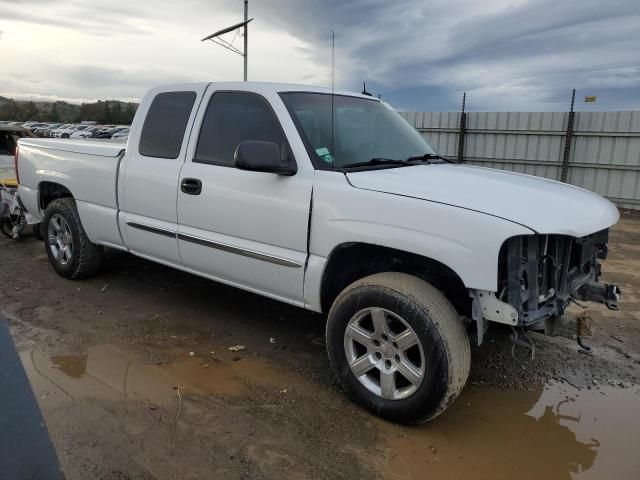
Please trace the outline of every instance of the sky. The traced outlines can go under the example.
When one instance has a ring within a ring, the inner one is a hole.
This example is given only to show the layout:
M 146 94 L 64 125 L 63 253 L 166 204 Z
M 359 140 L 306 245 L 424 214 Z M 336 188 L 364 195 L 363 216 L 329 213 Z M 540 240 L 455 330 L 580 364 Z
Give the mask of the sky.
M 426 111 L 459 111 L 463 92 L 467 92 L 467 111 L 567 111 L 573 87 L 576 91 L 576 110 L 640 110 L 640 0 L 631 0 L 277 0 L 250 0 L 249 16 L 256 19 L 249 26 L 249 80 L 272 81 L 331 86 L 331 29 L 335 32 L 335 88 L 360 91 L 365 80 L 368 89 L 401 110 Z M 83 101 L 102 99 L 138 100 L 150 86 L 172 82 L 242 80 L 242 58 L 200 38 L 243 19 L 243 0 L 124 1 L 120 0 L 0 0 L 0 95 L 21 99 Z M 586 95 L 596 95 L 597 103 L 584 103 Z M 242 47 L 242 37 L 235 37 L 235 45 Z

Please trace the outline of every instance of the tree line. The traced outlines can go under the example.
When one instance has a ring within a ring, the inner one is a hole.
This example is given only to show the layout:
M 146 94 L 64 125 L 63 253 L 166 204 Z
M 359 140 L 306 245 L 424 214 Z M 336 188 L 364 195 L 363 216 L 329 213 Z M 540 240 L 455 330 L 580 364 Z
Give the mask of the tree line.
M 0 97 L 0 120 L 23 121 L 78 123 L 82 121 L 95 121 L 101 124 L 115 124 L 130 125 L 139 104 L 111 100 L 105 101 L 99 100 L 95 102 L 78 105 L 60 101 L 54 102 L 19 101 Z

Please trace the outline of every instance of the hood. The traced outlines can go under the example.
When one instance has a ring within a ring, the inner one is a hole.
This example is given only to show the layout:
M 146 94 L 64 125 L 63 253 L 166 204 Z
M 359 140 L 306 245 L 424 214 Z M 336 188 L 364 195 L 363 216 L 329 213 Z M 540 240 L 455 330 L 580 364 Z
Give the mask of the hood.
M 405 196 L 451 205 L 476 211 L 508 220 L 525 226 L 541 234 L 559 234 L 580 237 L 605 229 L 616 223 L 619 218 L 619 212 L 613 204 L 599 195 L 574 186 L 542 178 L 499 170 L 465 165 L 447 164 L 431 164 L 369 171 L 348 173 L 347 177 L 352 186 L 357 188 Z

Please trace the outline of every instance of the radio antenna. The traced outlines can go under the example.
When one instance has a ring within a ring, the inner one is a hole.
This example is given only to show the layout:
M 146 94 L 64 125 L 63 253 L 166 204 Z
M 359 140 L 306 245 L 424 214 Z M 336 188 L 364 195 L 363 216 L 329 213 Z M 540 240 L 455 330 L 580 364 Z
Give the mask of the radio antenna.
M 335 81 L 335 32 L 331 29 L 332 39 L 332 54 L 331 87 L 331 155 L 335 160 L 334 127 L 334 103 Z M 333 171 L 334 165 L 333 160 L 331 163 Z

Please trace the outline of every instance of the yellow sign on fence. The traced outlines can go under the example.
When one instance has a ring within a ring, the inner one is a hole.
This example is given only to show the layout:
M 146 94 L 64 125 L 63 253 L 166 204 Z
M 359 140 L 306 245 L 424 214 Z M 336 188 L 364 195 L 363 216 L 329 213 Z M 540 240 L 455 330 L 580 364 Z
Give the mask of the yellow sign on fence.
M 585 96 L 584 102 L 585 101 L 587 103 L 592 103 L 596 102 L 596 98 L 598 98 L 594 95 L 595 96 Z

